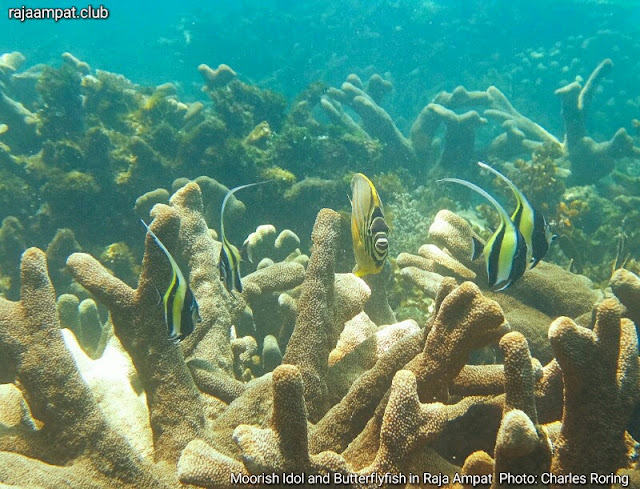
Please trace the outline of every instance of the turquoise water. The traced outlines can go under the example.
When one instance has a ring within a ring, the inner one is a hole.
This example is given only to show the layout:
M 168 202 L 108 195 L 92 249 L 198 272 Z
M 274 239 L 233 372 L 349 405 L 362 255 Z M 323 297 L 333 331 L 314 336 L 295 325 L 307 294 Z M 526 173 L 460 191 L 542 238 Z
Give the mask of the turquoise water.
M 45 21 L 9 22 L 3 11 L 0 52 L 18 49 L 26 55 L 30 64 L 55 62 L 61 52 L 70 51 L 93 66 L 123 74 L 139 83 L 180 82 L 187 93 L 193 90 L 190 84 L 199 81 L 195 68 L 201 63 L 215 65 L 224 62 L 249 79 L 294 95 L 318 78 L 337 84 L 348 72 L 366 69 L 390 73 L 396 81 L 400 92 L 416 78 L 421 80 L 423 94 L 445 78 L 450 85 L 468 83 L 468 78 L 485 76 L 490 68 L 500 71 L 514 61 L 514 56 L 526 49 L 551 49 L 556 42 L 564 43 L 572 36 L 592 37 L 599 31 L 609 29 L 622 36 L 637 37 L 640 8 L 635 2 L 559 1 L 450 1 L 268 1 L 163 2 L 111 0 L 103 5 L 110 10 L 107 21 Z M 617 38 L 612 44 L 601 44 L 582 51 L 579 58 L 587 65 L 599 62 L 602 55 L 635 58 L 628 45 Z M 53 7 L 51 2 L 25 1 L 14 5 Z M 576 53 L 563 53 L 570 60 Z M 15 6 L 8 1 L 2 9 Z M 73 3 L 80 9 L 86 4 Z

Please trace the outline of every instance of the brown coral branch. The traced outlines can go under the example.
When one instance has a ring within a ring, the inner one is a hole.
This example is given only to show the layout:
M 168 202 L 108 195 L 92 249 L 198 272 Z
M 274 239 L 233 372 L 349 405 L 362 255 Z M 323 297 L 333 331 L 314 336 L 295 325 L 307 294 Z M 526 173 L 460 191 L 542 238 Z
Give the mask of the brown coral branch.
M 611 278 L 610 283 L 613 292 L 623 305 L 626 307 L 628 316 L 640 328 L 640 277 L 625 269 L 617 269 Z
M 448 386 L 465 365 L 471 352 L 498 339 L 506 332 L 504 318 L 501 308 L 496 302 L 484 297 L 476 285 L 470 282 L 465 282 L 447 295 L 439 309 L 427 338 L 424 351 L 407 365 L 407 369 L 415 373 L 421 399 L 429 401 L 447 399 Z
M 87 482 L 93 478 L 105 484 L 108 476 L 117 479 L 120 486 L 144 486 L 165 487 L 155 476 L 147 463 L 142 461 L 123 437 L 112 430 L 80 375 L 74 362 L 62 339 L 56 308 L 55 294 L 48 275 L 45 253 L 35 248 L 30 248 L 23 255 L 21 267 L 21 298 L 18 303 L 0 299 L 0 343 L 15 371 L 20 388 L 33 416 L 42 426 L 39 432 L 41 446 L 37 456 L 52 464 L 68 464 L 75 459 L 84 458 L 89 464 L 75 473 L 77 477 L 84 469 Z M 50 486 L 52 476 L 56 479 L 60 472 L 33 459 L 2 453 L 0 481 L 33 486 Z
M 503 365 L 465 365 L 455 379 L 451 383 L 449 390 L 452 395 L 472 396 L 473 395 L 495 395 L 503 393 L 505 380 Z
M 423 350 L 403 367 L 415 375 L 420 399 L 429 402 L 448 400 L 448 387 L 466 363 L 472 350 L 482 347 L 499 338 L 507 331 L 502 310 L 497 303 L 484 297 L 476 285 L 468 281 L 454 289 L 450 280 L 445 280 L 436 300 L 437 310 L 428 333 Z M 382 417 L 389 397 L 385 397 L 378 406 L 373 416 L 365 428 L 345 452 L 345 457 L 357 467 L 367 460 L 360 453 L 373 453 L 378 447 L 378 434 L 382 425 Z
M 593 95 L 603 77 L 611 71 L 613 64 L 610 59 L 605 59 L 594 69 L 583 88 L 579 82 L 573 82 L 555 91 L 555 95 L 561 96 L 563 108 L 562 112 L 565 125 L 565 133 L 564 148 L 567 155 L 572 164 L 572 179 L 578 186 L 593 182 L 606 175 L 613 170 L 616 160 L 625 156 L 636 157 L 640 154 L 640 149 L 635 146 L 633 140 L 626 132 L 624 128 L 619 129 L 609 141 L 597 143 L 587 135 L 586 120 Z
M 109 308 L 115 333 L 131 357 L 147 395 L 156 459 L 177 462 L 180 453 L 189 441 L 200 436 L 204 425 L 204 416 L 198 390 L 186 365 L 180 346 L 169 342 L 161 308 L 158 304 L 156 287 L 160 288 L 170 280 L 170 269 L 164 254 L 148 234 L 138 289 L 134 290 L 107 272 L 97 260 L 86 254 L 76 253 L 70 256 L 67 263 L 70 271 L 75 278 Z M 151 226 L 154 231 L 171 250 L 179 241 L 178 236 L 181 220 L 177 212 L 166 206 L 158 206 L 156 216 Z M 176 194 L 180 199 L 184 193 L 197 191 L 194 183 L 195 188 L 185 187 Z M 203 320 L 208 313 L 207 308 L 201 303 Z M 176 411 L 182 414 L 176 418 Z
M 334 322 L 333 306 L 334 298 L 334 267 L 336 248 L 340 231 L 341 221 L 339 214 L 329 209 L 322 209 L 318 214 L 312 234 L 313 248 L 302 286 L 301 296 L 298 303 L 298 315 L 295 326 L 283 359 L 284 363 L 297 365 L 300 369 L 304 383 L 304 392 L 310 419 L 315 422 L 323 416 L 328 409 L 327 398 L 327 389 L 325 377 L 328 366 L 328 355 L 337 342 L 340 333 Z
M 625 427 L 638 396 L 638 362 L 637 337 L 634 325 L 626 319 L 621 320 L 619 302 L 608 298 L 599 304 L 596 310 L 596 323 L 593 331 L 577 326 L 570 318 L 562 317 L 553 322 L 549 329 L 549 336 L 564 378 L 564 409 L 561 431 L 558 438 L 551 468 L 552 472 L 560 474 L 588 474 L 592 473 L 609 474 L 626 465 Z
M 535 381 L 531 355 L 526 340 L 522 334 L 517 332 L 509 332 L 500 340 L 500 347 L 504 353 L 505 390 L 504 415 L 496 438 L 495 456 L 494 487 L 510 487 L 511 483 L 503 484 L 499 483 L 499 473 L 522 474 L 539 474 L 548 471 L 551 459 L 551 449 L 546 433 L 538 424 L 534 389 Z
M 341 453 L 347 446 L 362 430 L 373 414 L 378 404 L 389 388 L 394 374 L 400 369 L 412 358 L 421 351 L 424 345 L 424 334 L 420 332 L 404 338 L 396 343 L 389 352 L 382 356 L 373 367 L 356 380 L 342 400 L 337 404 L 319 421 L 310 437 L 310 448 L 312 453 L 318 453 L 325 450 L 332 450 Z

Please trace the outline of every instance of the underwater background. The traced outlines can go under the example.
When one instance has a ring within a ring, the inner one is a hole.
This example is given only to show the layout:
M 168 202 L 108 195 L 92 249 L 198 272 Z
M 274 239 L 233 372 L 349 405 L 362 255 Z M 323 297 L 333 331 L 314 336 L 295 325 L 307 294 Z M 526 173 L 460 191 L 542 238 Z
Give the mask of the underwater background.
M 636 331 L 640 314 L 640 8 L 636 1 L 434 1 L 424 0 L 346 1 L 125 2 L 103 2 L 108 19 L 11 20 L 12 10 L 70 7 L 42 1 L 2 5 L 0 25 L 0 483 L 29 487 L 219 487 L 250 483 L 277 486 L 295 481 L 254 479 L 265 473 L 343 474 L 353 488 L 379 484 L 372 474 L 403 474 L 394 484 L 462 487 L 454 474 L 492 475 L 478 484 L 507 487 L 524 481 L 495 482 L 500 473 L 533 474 L 539 484 L 637 485 L 640 382 Z M 546 221 L 555 237 L 541 263 L 517 276 L 506 291 L 496 291 L 490 277 L 491 259 L 475 255 L 474 245 L 492 247 L 503 222 L 489 202 L 460 186 L 437 183 L 442 179 L 465 179 L 492 194 L 511 216 L 517 202 L 503 180 L 477 166 L 481 160 L 510 179 Z M 360 255 L 352 224 L 353 178 L 364 173 L 382 202 L 390 247 L 381 267 L 361 276 L 354 267 Z M 219 263 L 241 257 L 242 284 L 236 288 L 221 280 Z M 192 310 L 174 302 L 174 281 L 193 294 Z M 543 480 L 549 474 L 585 474 L 586 480 Z M 180 309 L 175 317 L 162 310 L 166 302 Z M 177 317 L 186 332 L 174 343 Z M 448 476 L 449 480 L 423 478 L 426 472 Z M 140 222 L 150 223 L 155 243 Z

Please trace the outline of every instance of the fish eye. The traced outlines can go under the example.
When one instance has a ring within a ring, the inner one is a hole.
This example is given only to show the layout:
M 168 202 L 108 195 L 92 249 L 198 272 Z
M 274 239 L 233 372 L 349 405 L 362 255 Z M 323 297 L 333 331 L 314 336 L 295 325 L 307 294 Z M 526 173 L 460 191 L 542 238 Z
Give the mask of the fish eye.
M 388 240 L 385 238 L 377 238 L 375 242 L 375 248 L 380 251 L 386 251 L 388 248 Z
M 551 241 L 556 241 L 554 240 L 558 239 L 558 235 L 557 234 L 553 234 L 551 237 Z

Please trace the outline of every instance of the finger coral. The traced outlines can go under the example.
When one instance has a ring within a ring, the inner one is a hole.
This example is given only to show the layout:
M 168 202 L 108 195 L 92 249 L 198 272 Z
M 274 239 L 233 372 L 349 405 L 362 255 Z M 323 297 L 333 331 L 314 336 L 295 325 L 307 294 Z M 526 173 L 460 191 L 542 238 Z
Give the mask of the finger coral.
M 607 475 L 628 466 L 628 436 L 624 429 L 638 397 L 637 337 L 632 322 L 620 318 L 620 303 L 609 298 L 597 306 L 593 331 L 576 326 L 569 318 L 558 318 L 548 330 L 555 358 L 542 368 L 521 332 L 509 332 L 503 309 L 470 281 L 457 285 L 451 277 L 441 277 L 431 318 L 422 329 L 412 321 L 380 327 L 362 311 L 371 293 L 364 282 L 350 274 L 336 274 L 336 255 L 340 232 L 340 216 L 328 208 L 319 213 L 312 236 L 313 246 L 308 266 L 286 261 L 272 264 L 246 276 L 246 293 L 230 296 L 216 275 L 219 246 L 205 224 L 200 188 L 193 181 L 180 188 L 166 204 L 155 205 L 151 227 L 186 268 L 203 317 L 195 332 L 180 344 L 170 343 L 155 290 L 170 279 L 170 269 L 162 252 L 148 236 L 140 276 L 135 290 L 117 279 L 89 254 L 75 253 L 67 260 L 71 273 L 110 313 L 101 357 L 91 360 L 65 326 L 81 333 L 82 313 L 77 296 L 65 295 L 56 303 L 42 251 L 31 248 L 22 257 L 20 302 L 0 301 L 0 379 L 16 385 L 0 389 L 0 482 L 63 488 L 62 481 L 84 487 L 230 487 L 240 484 L 292 484 L 331 484 L 350 487 L 409 486 L 417 473 L 441 474 L 443 484 L 460 484 L 462 475 L 493 476 L 496 488 L 499 474 L 583 473 L 586 469 Z M 281 343 L 274 335 L 256 331 L 237 339 L 231 325 L 249 323 L 262 330 L 260 315 L 271 314 L 273 295 L 297 317 L 290 340 Z M 474 351 L 500 342 L 503 364 L 468 365 Z M 112 400 L 101 397 L 116 392 L 128 400 L 133 421 L 126 436 Z M 554 306 L 571 308 L 577 297 Z M 110 375 L 101 366 L 117 360 Z M 119 390 L 106 388 L 109 382 L 120 385 Z M 131 432 L 139 433 L 135 443 L 129 441 Z M 353 326 L 366 329 L 361 338 Z M 53 360 L 55 368 L 40 368 Z M 86 311 L 96 311 L 90 300 Z
M 126 487 L 167 487 L 166 482 L 155 475 L 150 463 L 139 456 L 118 432 L 114 430 L 99 408 L 78 370 L 62 339 L 56 309 L 54 292 L 48 277 L 44 253 L 32 247 L 23 254 L 21 269 L 21 297 L 19 303 L 0 299 L 0 340 L 3 356 L 14 372 L 37 428 L 21 434 L 19 429 L 3 431 L 0 437 L 0 480 L 9 484 L 49 487 L 62 487 L 68 483 L 89 487 L 116 484 Z
M 640 375 L 638 360 L 638 341 L 635 327 L 629 320 L 621 319 L 619 305 L 615 300 L 608 299 L 599 304 L 596 310 L 596 320 L 593 331 L 580 327 L 566 317 L 557 318 L 549 327 L 549 336 L 563 375 L 565 399 L 561 430 L 557 441 L 551 467 L 554 472 L 562 474 L 588 474 L 592 473 L 609 474 L 626 465 L 627 448 L 625 441 L 625 428 L 634 406 L 638 400 L 638 382 Z

